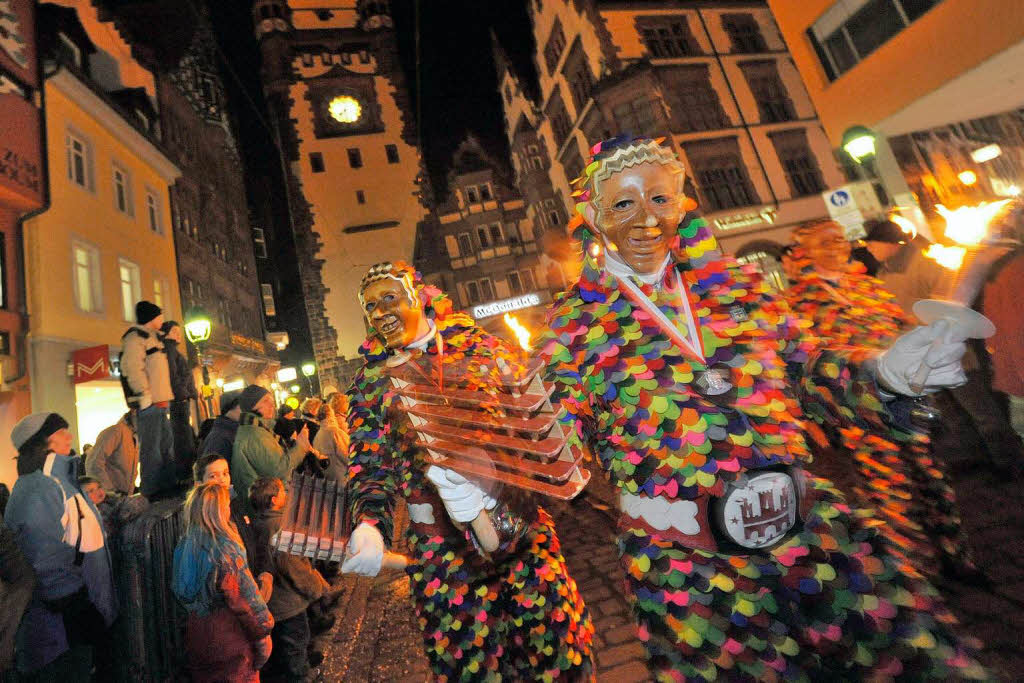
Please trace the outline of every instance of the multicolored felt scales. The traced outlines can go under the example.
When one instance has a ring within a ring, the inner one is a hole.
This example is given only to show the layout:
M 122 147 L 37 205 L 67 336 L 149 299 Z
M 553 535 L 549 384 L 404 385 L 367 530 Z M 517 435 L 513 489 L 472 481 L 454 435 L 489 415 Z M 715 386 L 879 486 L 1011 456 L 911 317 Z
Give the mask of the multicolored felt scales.
M 583 490 L 590 478 L 589 471 L 581 467 L 582 451 L 575 455 L 567 444 L 568 436 L 549 400 L 553 387 L 542 383 L 539 374 L 545 364 L 538 358 L 530 359 L 525 365 L 514 367 L 502 358 L 445 359 L 443 355 L 405 354 L 389 358 L 387 373 L 401 400 L 395 405 L 408 416 L 417 436 L 415 444 L 425 450 L 430 461 L 472 478 L 495 481 L 562 500 L 572 499 Z
M 350 528 L 348 513 L 346 489 L 344 483 L 295 473 L 287 485 L 287 504 L 284 512 L 280 531 L 271 539 L 271 550 L 318 560 L 339 562 L 343 559 Z M 396 553 L 386 552 L 381 566 L 390 569 L 403 569 L 408 561 L 406 557 Z

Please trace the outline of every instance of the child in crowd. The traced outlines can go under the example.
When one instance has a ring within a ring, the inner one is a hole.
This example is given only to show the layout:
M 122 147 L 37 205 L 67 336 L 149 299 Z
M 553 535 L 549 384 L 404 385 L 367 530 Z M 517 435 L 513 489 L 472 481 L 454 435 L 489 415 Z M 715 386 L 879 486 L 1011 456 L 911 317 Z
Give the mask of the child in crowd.
M 259 669 L 269 658 L 271 647 L 270 633 L 274 626 L 274 620 L 248 567 L 242 540 L 230 518 L 230 496 L 228 487 L 217 483 L 200 484 L 190 491 L 185 504 L 186 532 L 174 552 L 172 590 L 188 612 L 185 635 L 185 650 L 187 665 L 193 683 L 214 683 L 224 681 L 255 683 L 260 682 Z
M 268 604 L 276 624 L 272 632 L 273 652 L 264 673 L 263 681 L 303 681 L 308 679 L 310 668 L 307 652 L 312 637 L 306 610 L 312 602 L 319 600 L 329 592 L 330 585 L 305 557 L 277 552 L 273 554 L 274 590 Z M 269 549 L 271 540 L 281 527 L 282 513 L 288 499 L 283 482 L 276 478 L 263 477 L 256 480 L 250 488 L 249 499 L 256 516 L 254 521 L 255 541 L 260 549 Z
M 78 481 L 82 492 L 99 508 L 107 498 L 106 493 L 100 481 L 94 477 L 88 476 L 81 476 Z

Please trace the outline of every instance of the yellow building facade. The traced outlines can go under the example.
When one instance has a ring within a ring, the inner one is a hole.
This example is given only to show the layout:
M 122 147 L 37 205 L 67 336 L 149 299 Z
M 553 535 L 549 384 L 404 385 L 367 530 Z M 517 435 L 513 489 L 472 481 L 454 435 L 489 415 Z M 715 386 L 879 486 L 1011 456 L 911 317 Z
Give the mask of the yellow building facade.
M 162 306 L 166 319 L 182 319 L 167 187 L 181 174 L 156 143 L 152 82 L 108 91 L 91 75 L 96 65 L 128 60 L 130 52 L 111 26 L 88 34 L 74 19 L 72 7 L 49 18 L 57 53 L 48 56 L 53 65 L 45 83 L 45 110 L 51 202 L 48 210 L 25 223 L 27 296 L 31 325 L 29 345 L 33 409 L 59 412 L 69 421 L 79 446 L 93 442 L 97 433 L 117 420 L 126 410 L 116 366 L 121 336 L 134 321 L 134 304 L 142 298 Z M 137 77 L 140 67 L 132 60 L 119 72 Z
M 1024 74 L 1024 14 L 1021 3 L 1010 0 L 769 0 L 769 4 L 833 147 L 840 147 L 845 132 L 855 126 L 865 126 L 877 135 L 875 168 L 895 205 L 919 201 L 927 213 L 938 202 L 954 205 L 1014 194 L 1019 191 L 1024 159 L 1019 111 L 1024 102 L 1019 83 Z M 962 171 L 971 171 L 979 180 L 963 185 L 957 178 Z M 977 155 L 978 149 L 997 144 L 999 154 Z

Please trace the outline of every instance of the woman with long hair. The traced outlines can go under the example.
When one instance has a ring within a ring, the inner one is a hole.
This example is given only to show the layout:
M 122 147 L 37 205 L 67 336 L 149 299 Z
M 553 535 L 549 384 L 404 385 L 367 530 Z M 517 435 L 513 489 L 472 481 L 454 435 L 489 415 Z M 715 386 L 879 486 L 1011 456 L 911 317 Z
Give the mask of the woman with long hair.
M 336 392 L 321 406 L 317 415 L 321 427 L 313 441 L 314 448 L 329 458 L 329 463 L 324 473 L 325 478 L 344 482 L 347 478 L 349 447 L 350 441 L 346 416 L 348 409 L 348 399 L 344 393 Z
M 199 484 L 190 491 L 185 503 L 186 531 L 174 552 L 172 590 L 188 612 L 186 639 L 187 666 L 194 683 L 214 683 L 218 681 L 253 683 L 259 681 L 259 669 L 268 659 L 271 649 L 270 635 L 274 620 L 247 565 L 244 546 L 237 530 L 230 519 L 230 494 L 228 488 L 217 483 Z

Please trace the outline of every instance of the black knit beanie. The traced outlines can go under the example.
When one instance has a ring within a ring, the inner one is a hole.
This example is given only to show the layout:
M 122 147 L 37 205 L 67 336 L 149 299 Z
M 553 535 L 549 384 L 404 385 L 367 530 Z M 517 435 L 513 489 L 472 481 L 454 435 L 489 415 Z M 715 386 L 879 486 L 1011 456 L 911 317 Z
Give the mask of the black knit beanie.
M 155 304 L 145 300 L 137 302 L 135 309 L 136 319 L 138 324 L 143 325 L 151 321 L 163 313 L 161 308 Z

